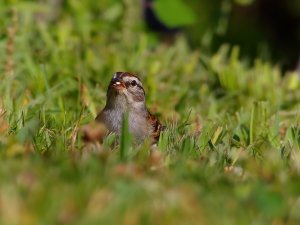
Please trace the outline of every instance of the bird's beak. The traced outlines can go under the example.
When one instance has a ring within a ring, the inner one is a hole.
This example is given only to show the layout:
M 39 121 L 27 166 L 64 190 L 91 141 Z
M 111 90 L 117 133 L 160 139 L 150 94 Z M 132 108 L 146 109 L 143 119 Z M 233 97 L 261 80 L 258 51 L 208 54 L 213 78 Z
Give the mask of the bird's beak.
M 120 78 L 116 77 L 114 78 L 113 78 L 111 82 L 111 86 L 115 89 L 119 91 L 123 90 L 125 88 L 125 84 L 124 83 Z

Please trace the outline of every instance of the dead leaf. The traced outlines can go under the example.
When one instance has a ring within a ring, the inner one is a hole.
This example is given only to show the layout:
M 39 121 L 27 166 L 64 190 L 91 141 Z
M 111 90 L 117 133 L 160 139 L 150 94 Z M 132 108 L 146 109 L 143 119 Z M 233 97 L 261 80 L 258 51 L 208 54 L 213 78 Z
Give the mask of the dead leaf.
M 82 127 L 81 127 L 79 131 L 82 136 L 83 141 L 88 142 L 102 142 L 104 137 L 108 134 L 108 131 L 104 124 L 95 121 L 95 122 L 88 124 Z

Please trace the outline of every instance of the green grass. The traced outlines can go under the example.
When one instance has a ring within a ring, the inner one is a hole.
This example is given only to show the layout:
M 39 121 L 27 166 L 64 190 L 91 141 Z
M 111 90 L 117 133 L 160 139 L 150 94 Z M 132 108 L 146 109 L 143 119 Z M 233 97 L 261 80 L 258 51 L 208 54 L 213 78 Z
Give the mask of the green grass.
M 117 1 L 69 1 L 51 13 L 45 5 L 29 1 L 7 1 L 0 3 L 0 44 L 1 107 L 0 130 L 0 224 L 187 224 L 299 224 L 300 157 L 300 136 L 299 115 L 300 83 L 296 73 L 282 74 L 277 66 L 257 60 L 253 63 L 240 60 L 238 47 L 231 48 L 225 44 L 213 55 L 206 55 L 200 50 L 190 50 L 185 36 L 179 36 L 171 46 L 159 42 L 155 36 L 146 32 L 138 21 L 139 9 L 134 0 L 127 0 L 122 4 Z M 131 71 L 140 75 L 146 89 L 148 106 L 167 127 L 158 144 L 159 150 L 151 156 L 147 143 L 135 147 L 126 137 L 126 128 L 121 141 L 121 148 L 113 145 L 114 137 L 108 136 L 103 145 L 95 144 L 86 145 L 76 135 L 79 127 L 94 120 L 96 113 L 105 105 L 105 91 L 114 71 Z

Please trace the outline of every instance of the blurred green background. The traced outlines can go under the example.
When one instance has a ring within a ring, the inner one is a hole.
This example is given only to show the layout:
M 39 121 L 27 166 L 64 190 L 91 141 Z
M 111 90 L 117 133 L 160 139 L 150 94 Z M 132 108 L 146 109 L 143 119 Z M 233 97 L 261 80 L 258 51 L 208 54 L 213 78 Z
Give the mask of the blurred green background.
M 222 44 L 227 43 L 232 46 L 237 45 L 241 47 L 241 56 L 251 64 L 252 60 L 258 57 L 280 65 L 283 70 L 291 70 L 296 68 L 299 59 L 300 45 L 300 2 L 296 0 L 287 1 L 277 0 L 217 0 L 213 1 L 203 0 L 196 1 L 170 0 L 142 0 L 144 13 L 148 27 L 153 31 L 159 31 L 160 33 L 175 34 L 175 31 L 181 31 L 186 34 L 190 44 L 193 48 L 201 48 L 203 51 L 211 53 L 217 51 Z M 158 21 L 161 23 L 160 27 Z
M 5 0 L 0 2 L 0 183 L 0 224 L 190 224 L 299 224 L 300 156 L 299 75 L 296 69 L 299 54 L 299 1 L 245 1 L 200 1 L 158 0 L 154 2 L 131 0 L 84 0 L 59 0 L 29 1 Z M 167 126 L 160 139 L 157 152 L 150 154 L 148 143 L 138 146 L 131 144 L 121 147 L 112 144 L 117 137 L 109 136 L 101 143 L 84 143 L 80 137 L 81 127 L 93 121 L 97 113 L 105 104 L 106 87 L 115 71 L 130 71 L 138 74 L 145 87 L 148 108 Z

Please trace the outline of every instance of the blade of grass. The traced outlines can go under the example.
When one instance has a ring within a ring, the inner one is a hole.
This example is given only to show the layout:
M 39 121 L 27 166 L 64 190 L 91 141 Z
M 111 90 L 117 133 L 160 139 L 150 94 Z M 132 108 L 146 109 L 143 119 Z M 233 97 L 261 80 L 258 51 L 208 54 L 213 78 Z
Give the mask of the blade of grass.
M 128 114 L 124 114 L 123 116 L 122 125 L 122 130 L 120 138 L 120 160 L 122 161 L 126 161 L 126 156 L 129 151 L 132 142 L 132 138 L 130 132 L 129 134 L 128 119 Z

